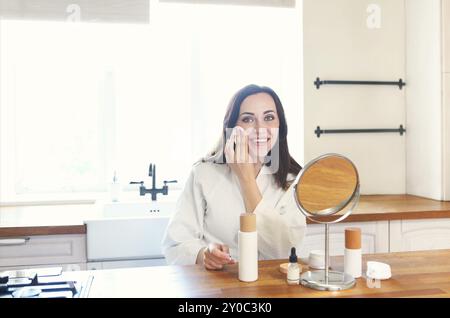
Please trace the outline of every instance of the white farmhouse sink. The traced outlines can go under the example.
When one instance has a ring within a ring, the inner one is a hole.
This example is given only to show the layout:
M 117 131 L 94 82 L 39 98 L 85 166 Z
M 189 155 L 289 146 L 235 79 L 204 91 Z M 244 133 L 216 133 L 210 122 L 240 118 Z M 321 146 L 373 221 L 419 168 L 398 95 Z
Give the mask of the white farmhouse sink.
M 106 202 L 98 204 L 98 213 L 95 218 L 85 220 L 87 232 L 87 257 L 89 261 L 127 260 L 150 259 L 163 258 L 161 243 L 170 218 L 175 209 L 176 201 L 164 201 L 160 202 L 144 201 L 131 201 L 129 202 Z
M 163 216 L 170 216 L 173 212 L 175 208 L 175 202 L 167 201 L 142 201 L 144 202 L 138 201 L 140 202 L 109 202 L 102 204 L 100 212 L 102 216 L 107 218 L 124 217 L 128 218 L 133 217 Z

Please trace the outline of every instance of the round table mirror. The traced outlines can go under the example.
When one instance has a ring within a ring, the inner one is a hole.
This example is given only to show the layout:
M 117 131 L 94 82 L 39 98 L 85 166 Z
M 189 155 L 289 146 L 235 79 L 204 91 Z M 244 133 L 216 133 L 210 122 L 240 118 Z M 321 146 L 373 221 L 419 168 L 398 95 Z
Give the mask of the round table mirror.
M 358 172 L 354 164 L 347 158 L 341 155 L 335 154 L 326 154 L 315 159 L 308 163 L 300 172 L 295 180 L 294 189 L 294 197 L 300 211 L 310 220 L 316 223 L 320 223 L 325 225 L 325 269 L 310 271 L 303 273 L 301 277 L 301 284 L 314 289 L 323 290 L 342 290 L 350 288 L 354 286 L 355 282 L 354 278 L 347 274 L 341 272 L 329 270 L 329 224 L 341 221 L 349 215 L 355 207 L 359 200 L 359 177 Z

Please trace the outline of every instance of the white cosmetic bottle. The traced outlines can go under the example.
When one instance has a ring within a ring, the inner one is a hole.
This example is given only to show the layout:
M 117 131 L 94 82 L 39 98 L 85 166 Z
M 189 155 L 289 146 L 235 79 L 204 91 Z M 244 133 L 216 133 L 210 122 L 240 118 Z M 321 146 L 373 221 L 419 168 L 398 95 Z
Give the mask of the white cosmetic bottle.
M 252 282 L 258 280 L 258 249 L 257 242 L 256 219 L 256 214 L 252 213 L 246 213 L 240 215 L 240 230 L 238 234 L 238 248 L 239 252 L 238 269 L 239 280 L 246 282 Z
M 345 231 L 345 243 L 344 266 L 344 272 L 350 275 L 354 278 L 359 278 L 362 274 L 362 263 L 361 240 L 361 230 L 358 228 L 346 228 Z
M 119 200 L 121 190 L 121 186 L 117 178 L 116 172 L 114 172 L 113 181 L 110 185 L 110 187 L 111 201 L 116 202 L 120 201 Z

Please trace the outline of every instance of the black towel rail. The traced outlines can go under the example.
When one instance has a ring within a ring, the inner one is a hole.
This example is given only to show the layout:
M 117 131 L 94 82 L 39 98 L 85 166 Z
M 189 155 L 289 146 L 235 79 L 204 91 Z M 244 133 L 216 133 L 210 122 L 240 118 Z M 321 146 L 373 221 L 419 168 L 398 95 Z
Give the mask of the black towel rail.
M 407 130 L 401 124 L 400 127 L 395 129 L 321 129 L 319 125 L 314 132 L 317 136 L 319 139 L 321 134 L 327 134 L 348 133 L 398 133 L 402 136 L 406 131 Z
M 332 84 L 337 85 L 391 85 L 398 86 L 400 90 L 401 89 L 407 84 L 401 79 L 397 81 L 357 81 L 335 80 L 321 80 L 318 76 L 315 81 L 314 84 L 318 90 L 319 89 L 321 85 L 328 85 Z

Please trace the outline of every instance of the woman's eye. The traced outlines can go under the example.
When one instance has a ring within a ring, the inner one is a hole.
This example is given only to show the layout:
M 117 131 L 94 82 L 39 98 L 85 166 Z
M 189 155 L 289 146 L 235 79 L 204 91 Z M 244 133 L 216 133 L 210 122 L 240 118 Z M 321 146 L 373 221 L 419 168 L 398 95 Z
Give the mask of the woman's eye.
M 246 117 L 242 118 L 242 120 L 244 123 L 248 123 L 253 122 L 253 118 L 251 117 Z
M 271 121 L 275 119 L 274 115 L 267 115 L 265 118 L 266 121 Z

